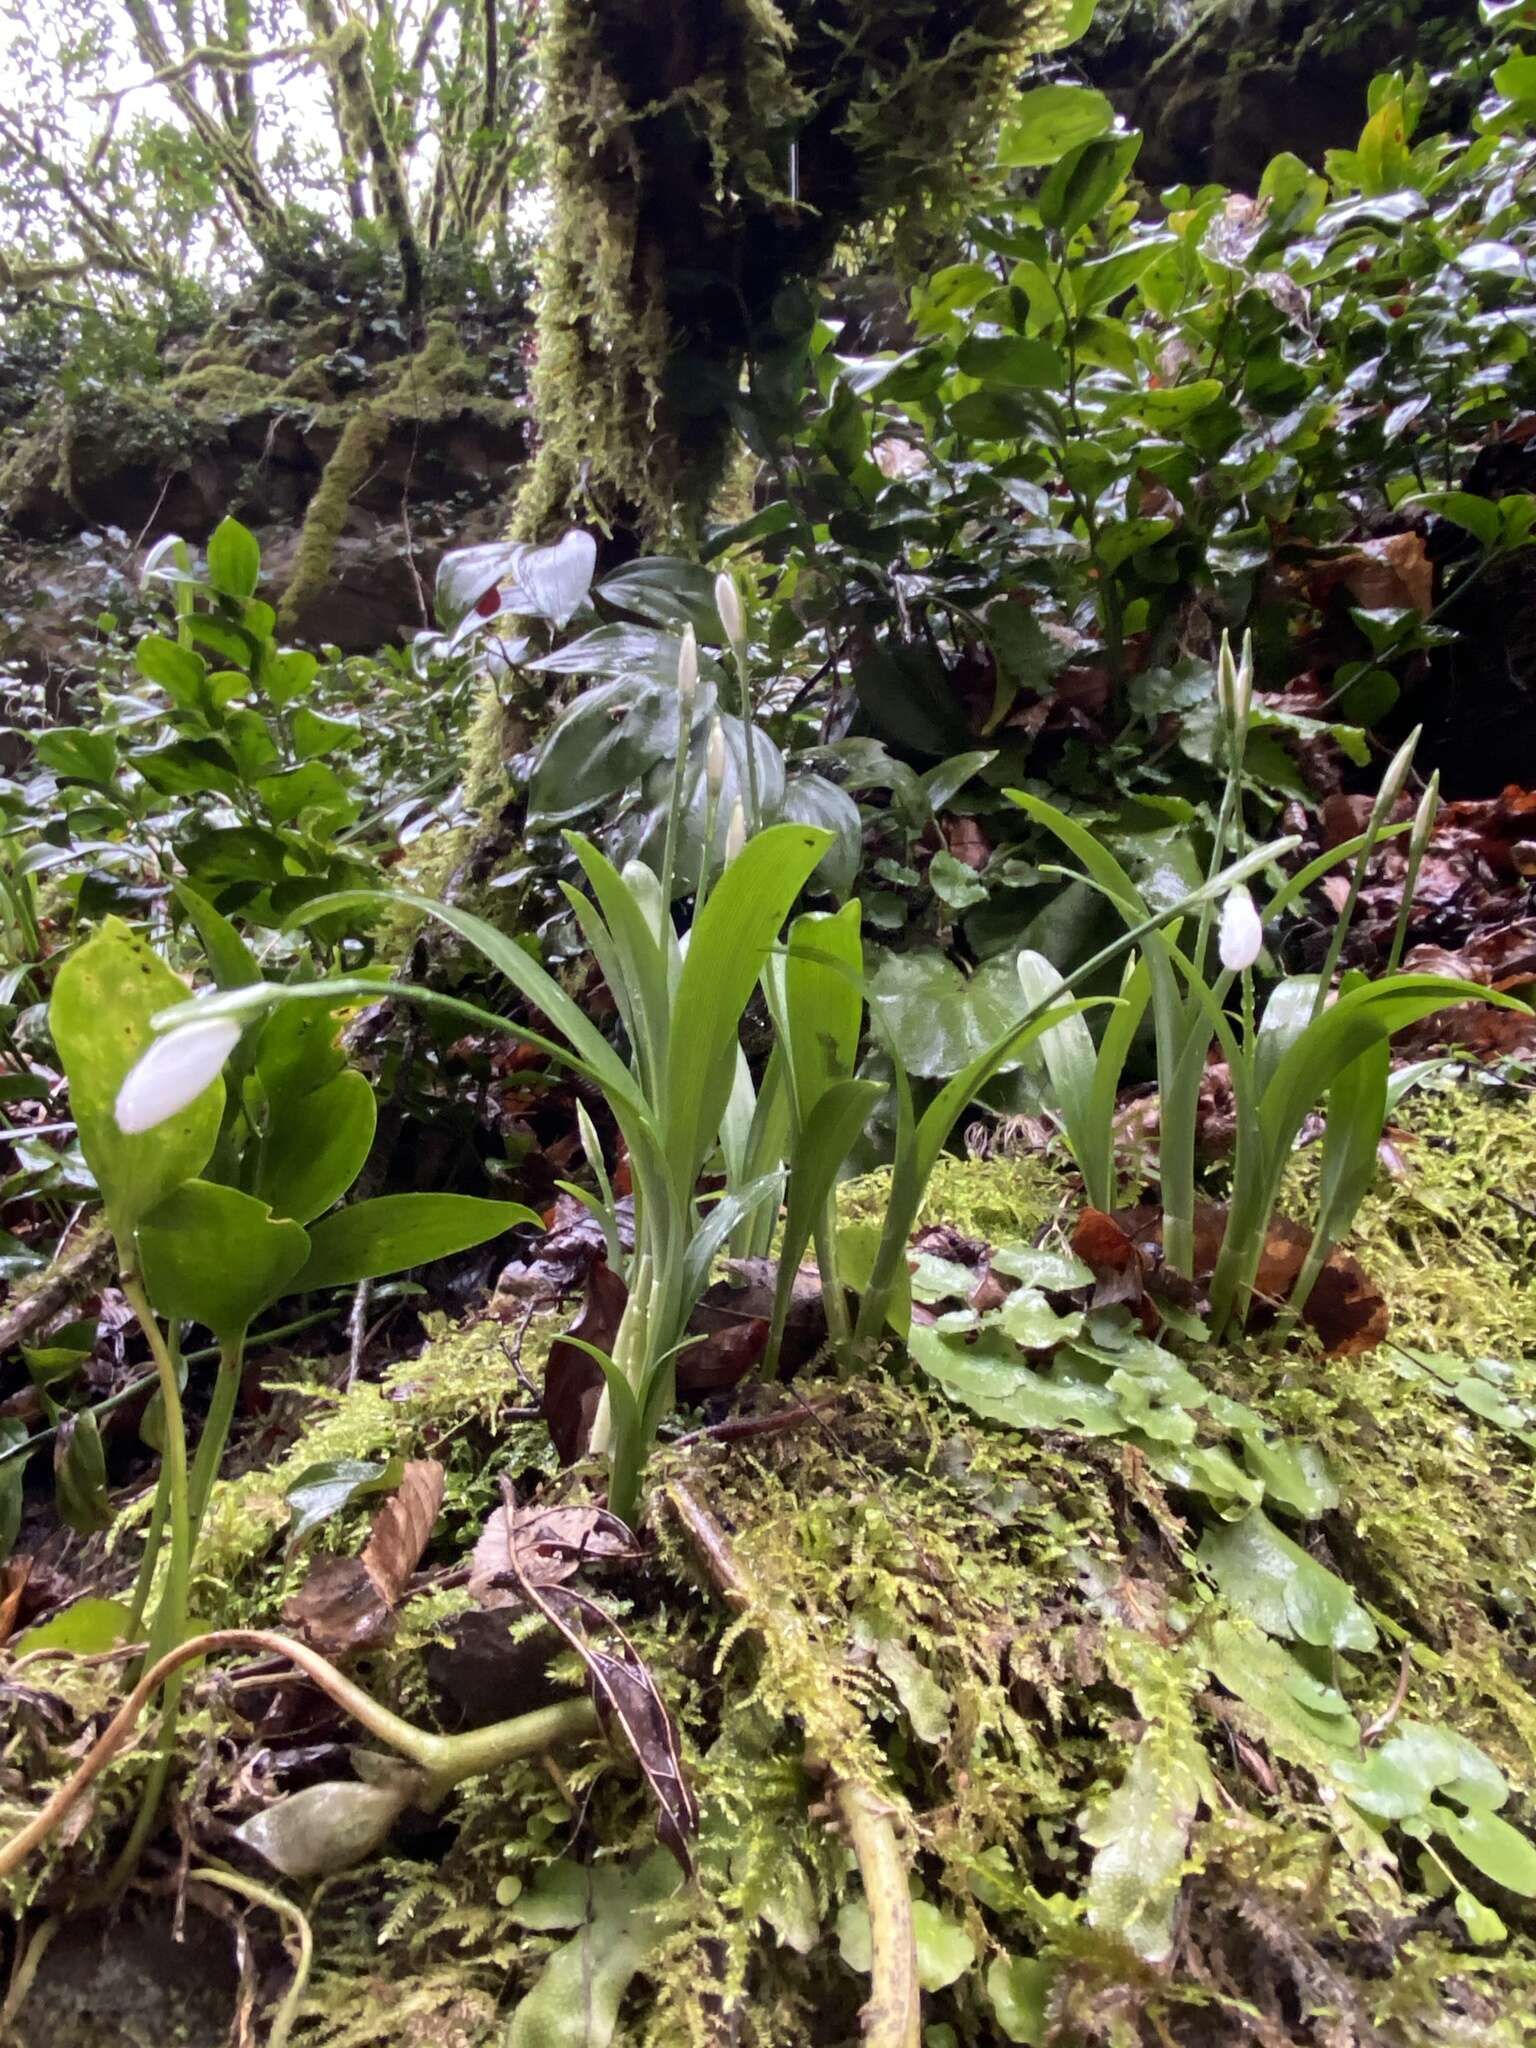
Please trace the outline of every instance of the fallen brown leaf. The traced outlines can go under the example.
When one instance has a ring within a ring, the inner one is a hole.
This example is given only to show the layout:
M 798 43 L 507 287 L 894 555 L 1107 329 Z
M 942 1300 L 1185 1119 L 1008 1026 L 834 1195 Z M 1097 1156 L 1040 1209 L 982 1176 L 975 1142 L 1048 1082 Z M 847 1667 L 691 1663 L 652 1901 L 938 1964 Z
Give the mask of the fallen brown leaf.
M 444 1498 L 444 1469 L 438 1461 L 426 1458 L 406 1464 L 399 1486 L 375 1515 L 365 1547 L 358 1558 L 329 1557 L 316 1560 L 303 1584 L 283 1606 L 284 1618 L 312 1647 L 333 1658 L 382 1645 L 393 1635 L 396 1607 L 430 1537 Z
M 360 1558 L 328 1557 L 317 1560 L 300 1588 L 284 1603 L 282 1612 L 285 1623 L 321 1654 L 334 1658 L 381 1646 L 392 1637 L 396 1618 Z
M 31 1570 L 31 1557 L 21 1556 L 10 1559 L 0 1570 L 0 1646 L 8 1641 L 13 1632 Z
M 582 1506 L 518 1507 L 513 1516 L 505 1505 L 493 1511 L 476 1543 L 470 1567 L 469 1591 L 485 1606 L 505 1604 L 513 1597 L 498 1581 L 511 1577 L 540 1586 L 561 1583 L 571 1578 L 586 1561 L 632 1558 L 638 1555 L 628 1528 L 604 1509 Z M 510 1554 L 515 1544 L 516 1560 Z
M 691 1879 L 693 1864 L 690 1840 L 698 1832 L 699 1808 L 683 1769 L 676 1726 L 648 1667 L 618 1624 L 589 1598 L 559 1585 L 536 1585 L 519 1571 L 519 1550 L 514 1542 L 508 1550 L 512 1571 L 527 1601 L 543 1615 L 581 1659 L 588 1672 L 600 1720 L 610 1734 L 617 1728 L 631 1749 L 652 1790 L 658 1809 L 657 1835 Z M 504 1508 L 515 1530 L 519 1513 L 509 1480 L 503 1480 Z M 599 1631 L 613 1640 L 616 1649 L 601 1648 L 594 1638 Z
M 1118 1303 L 1139 1306 L 1144 1292 L 1143 1262 L 1134 1240 L 1119 1220 L 1091 1207 L 1081 1214 L 1071 1241 L 1071 1249 L 1093 1273 L 1095 1282 L 1092 1306 L 1096 1308 Z
M 396 1606 L 427 1545 L 443 1501 L 445 1470 L 437 1460 L 425 1459 L 406 1463 L 396 1492 L 384 1503 L 374 1518 L 360 1561 L 388 1607 Z
M 1355 605 L 1365 609 L 1411 608 L 1427 618 L 1433 609 L 1433 566 L 1427 555 L 1423 536 L 1410 531 L 1363 542 L 1343 559 L 1340 579 Z

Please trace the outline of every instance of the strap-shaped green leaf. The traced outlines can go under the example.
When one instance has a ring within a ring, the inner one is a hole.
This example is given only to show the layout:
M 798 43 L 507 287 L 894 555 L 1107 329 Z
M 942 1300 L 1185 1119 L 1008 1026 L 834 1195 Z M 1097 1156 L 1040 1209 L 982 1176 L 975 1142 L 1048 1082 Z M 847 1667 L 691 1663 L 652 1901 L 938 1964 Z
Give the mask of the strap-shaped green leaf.
M 307 903 L 291 916 L 285 929 L 308 924 L 335 911 L 366 905 L 386 907 L 402 904 L 440 922 L 472 944 L 506 979 L 550 1020 L 604 1089 L 633 1096 L 633 1082 L 621 1059 L 560 984 L 516 942 L 476 915 L 414 892 L 356 890 L 334 893 Z
M 676 1186 L 689 1191 L 716 1138 L 733 1082 L 740 1018 L 789 909 L 830 842 L 830 834 L 817 828 L 783 823 L 750 840 L 719 880 L 691 934 L 676 997 L 667 1063 L 665 1147 Z
M 833 1082 L 851 1077 L 856 1060 L 864 1010 L 861 906 L 855 898 L 835 913 L 808 913 L 794 920 L 785 952 L 771 959 L 764 978 L 781 1035 L 786 1040 L 796 1116 L 803 1127 L 823 1093 Z

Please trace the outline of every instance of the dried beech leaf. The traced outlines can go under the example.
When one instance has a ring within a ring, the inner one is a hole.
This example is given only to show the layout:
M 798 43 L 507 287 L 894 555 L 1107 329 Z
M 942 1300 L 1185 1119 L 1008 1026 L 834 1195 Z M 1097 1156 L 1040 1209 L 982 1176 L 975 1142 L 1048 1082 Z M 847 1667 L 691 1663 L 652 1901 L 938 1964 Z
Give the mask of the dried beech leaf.
M 376 1582 L 358 1558 L 327 1557 L 316 1561 L 302 1586 L 283 1604 L 284 1622 L 320 1653 L 333 1658 L 385 1644 L 394 1632 L 394 1617 Z
M 1095 1284 L 1091 1307 L 1098 1308 L 1117 1303 L 1139 1306 L 1144 1292 L 1143 1262 L 1132 1237 L 1117 1219 L 1090 1207 L 1081 1214 L 1071 1241 L 1071 1250 L 1093 1272 Z
M 728 1390 L 737 1385 L 757 1366 L 763 1357 L 770 1325 L 767 1318 L 753 1317 L 732 1327 L 724 1328 L 691 1341 L 676 1356 L 676 1391 L 683 1398 Z
M 1427 618 L 1433 610 L 1434 568 L 1426 553 L 1424 540 L 1418 533 L 1406 532 L 1364 542 L 1345 559 L 1340 578 L 1355 605 L 1368 610 L 1410 608 Z
M 398 1602 L 427 1545 L 442 1505 L 445 1479 L 443 1466 L 434 1459 L 414 1460 L 405 1465 L 398 1489 L 376 1514 L 360 1561 L 377 1588 L 386 1606 L 393 1608 Z
M 493 1511 L 476 1543 L 471 1562 L 469 1589 L 484 1605 L 504 1604 L 512 1596 L 495 1582 L 519 1577 L 534 1585 L 558 1584 L 572 1577 L 585 1561 L 632 1558 L 638 1554 L 626 1525 L 605 1510 L 593 1507 L 518 1507 L 513 1514 L 505 1505 Z M 509 1551 L 509 1531 L 518 1553 L 515 1567 Z

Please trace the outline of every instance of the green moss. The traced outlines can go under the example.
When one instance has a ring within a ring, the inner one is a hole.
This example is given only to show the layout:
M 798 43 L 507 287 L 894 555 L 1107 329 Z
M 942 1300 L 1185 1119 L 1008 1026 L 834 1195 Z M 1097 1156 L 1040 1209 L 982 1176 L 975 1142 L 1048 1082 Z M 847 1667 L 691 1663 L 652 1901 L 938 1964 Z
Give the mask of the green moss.
M 723 2011 L 743 2048 L 854 2039 L 867 1982 L 841 1960 L 833 1927 L 859 1890 L 850 1856 L 822 1808 L 829 1768 L 879 1785 L 902 1815 L 915 1888 L 971 1939 L 976 1964 L 925 2004 L 925 2021 L 977 2043 L 999 2038 L 984 1981 L 998 1956 L 1043 1961 L 1060 2040 L 1093 2039 L 1111 2019 L 1122 2041 L 1216 2048 L 1243 2012 L 1257 2039 L 1314 2048 L 1451 2048 L 1472 2030 L 1491 2048 L 1517 2048 L 1536 2009 L 1532 1908 L 1458 1864 L 1456 1880 L 1499 1909 L 1512 1932 L 1482 1954 L 1469 1947 L 1401 1834 L 1380 1835 L 1342 1807 L 1318 1738 L 1235 1698 L 1207 1674 L 1222 1608 L 1193 1556 L 1200 1506 L 1159 1486 L 1129 1442 L 996 1428 L 947 1403 L 920 1373 L 895 1364 L 832 1389 L 815 1419 L 774 1436 L 666 1448 L 658 1458 L 646 1567 L 592 1590 L 620 1620 L 671 1707 L 702 1810 L 698 1888 L 681 1897 L 617 2037 L 630 2048 L 717 2043 Z M 1401 1713 L 1478 1741 L 1510 1778 L 1509 1818 L 1527 1833 L 1536 1819 L 1536 1720 L 1527 1679 L 1536 1657 L 1536 1460 L 1528 1447 L 1389 1347 L 1349 1360 L 1244 1345 L 1192 1360 L 1206 1383 L 1257 1408 L 1272 1429 L 1323 1448 L 1339 1481 L 1338 1508 L 1292 1531 L 1374 1607 L 1380 1647 L 1313 1664 L 1315 1682 L 1341 1685 L 1362 1721 L 1389 1709 L 1408 1645 Z M 621 1752 L 595 1745 L 460 1787 L 426 1838 L 403 1829 L 382 1858 L 321 1888 L 311 1903 L 320 1966 L 296 2041 L 314 2048 L 359 2048 L 384 2004 L 401 2038 L 490 2048 L 550 1947 L 511 1924 L 501 1903 L 556 1856 L 620 1855 L 651 1840 L 649 1799 Z M 503 1418 L 521 1400 L 498 1324 L 437 1334 L 375 1387 L 297 1378 L 275 1389 L 276 1417 L 300 1428 L 282 1460 L 217 1488 L 198 1594 L 222 1619 L 270 1622 L 306 1565 L 281 1552 L 282 1495 L 307 1464 L 339 1456 L 435 1455 L 446 1465 L 447 1496 L 428 1561 L 460 1560 L 498 1497 L 499 1473 L 553 1476 L 543 1429 Z M 1406 1348 L 1523 1359 L 1532 1353 L 1528 1221 L 1488 1189 L 1536 1204 L 1526 1108 L 1461 1092 L 1409 1100 L 1402 1180 L 1382 1182 L 1362 1217 L 1358 1251 L 1389 1296 Z M 1178 1945 L 1169 1963 L 1150 1967 L 1129 1954 L 1096 1900 L 1083 1824 L 1154 1763 L 1200 1788 L 1181 1877 Z M 925 1213 L 992 1241 L 1033 1237 L 1063 1210 L 1063 1185 L 1036 1159 L 941 1163 Z M 395 1645 L 368 1667 L 369 1683 L 413 1716 L 438 1711 L 426 1658 L 465 1595 L 443 1587 L 407 1603 Z M 665 1496 L 679 1479 L 716 1516 L 752 1592 L 745 1614 L 727 1612 Z M 101 1809 L 54 1874 L 90 1868 L 141 1767 L 126 1761 L 104 1780 Z M 361 1502 L 321 1533 L 323 1546 L 355 1553 L 372 1508 Z M 46 1732 L 13 1735 L 8 1763 L 62 1769 Z M 99 1669 L 67 1674 L 71 1708 L 97 1712 L 111 1681 Z M 194 1742 L 227 1728 L 228 1704 L 210 1698 L 190 1723 Z M 847 1191 L 850 1214 L 878 1215 L 882 1183 L 874 1176 Z M 522 1350 L 536 1376 L 556 1323 L 540 1320 Z M 1266 1641 L 1244 1622 L 1230 1632 L 1254 1656 Z

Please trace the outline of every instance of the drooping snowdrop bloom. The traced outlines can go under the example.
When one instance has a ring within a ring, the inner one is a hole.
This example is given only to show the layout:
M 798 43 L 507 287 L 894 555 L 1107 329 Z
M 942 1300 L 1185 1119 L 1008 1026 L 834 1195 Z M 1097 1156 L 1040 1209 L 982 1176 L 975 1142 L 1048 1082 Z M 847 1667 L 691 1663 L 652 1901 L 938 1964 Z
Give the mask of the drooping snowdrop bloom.
M 1218 947 L 1220 960 L 1225 969 L 1236 972 L 1251 968 L 1259 956 L 1263 942 L 1262 920 L 1247 887 L 1239 884 L 1230 891 L 1223 902 L 1219 928 Z
M 118 1128 L 127 1135 L 139 1135 L 165 1122 L 195 1101 L 218 1075 L 241 1036 L 241 1024 L 233 1019 L 216 1018 L 190 1022 L 166 1033 L 149 1047 L 125 1078 L 114 1105 Z
M 724 861 L 728 865 L 739 855 L 745 846 L 747 834 L 743 804 L 738 797 L 733 806 L 727 830 L 724 852 Z
M 693 626 L 689 623 L 683 635 L 678 662 L 677 683 L 681 707 L 685 714 L 691 709 L 698 683 L 699 671 L 697 641 Z
M 733 578 L 727 572 L 720 572 L 715 579 L 715 595 L 716 607 L 727 637 L 734 649 L 740 650 L 745 641 L 745 620 L 739 592 Z

